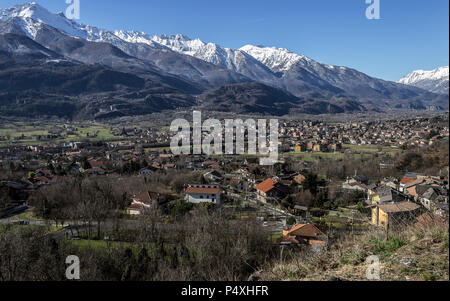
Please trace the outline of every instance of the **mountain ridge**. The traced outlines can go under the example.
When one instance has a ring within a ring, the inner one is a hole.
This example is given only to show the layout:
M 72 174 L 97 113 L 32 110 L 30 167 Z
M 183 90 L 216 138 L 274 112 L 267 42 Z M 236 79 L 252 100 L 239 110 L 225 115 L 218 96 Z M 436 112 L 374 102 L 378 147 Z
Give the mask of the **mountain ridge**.
M 112 31 L 77 23 L 68 19 L 62 14 L 54 14 L 34 2 L 6 9 L 0 9 L 0 34 L 13 34 L 25 36 L 72 64 L 86 64 L 86 70 L 92 70 L 93 66 L 99 65 L 103 73 L 116 72 L 138 78 L 144 82 L 143 86 L 116 89 L 114 93 L 93 89 L 98 93 L 103 92 L 103 97 L 111 97 L 111 107 L 124 109 L 105 115 L 137 114 L 166 109 L 184 108 L 198 105 L 199 100 L 209 110 L 218 109 L 237 113 L 288 114 L 292 112 L 313 114 L 370 111 L 382 112 L 391 109 L 436 110 L 448 109 L 448 98 L 415 87 L 374 78 L 348 67 L 323 64 L 283 48 L 246 45 L 239 49 L 233 49 L 181 35 L 167 35 L 153 36 L 143 32 L 118 30 Z M 94 105 L 105 106 L 96 102 L 98 95 L 85 96 L 83 104 L 90 108 L 88 116 L 97 116 L 98 112 Z M 42 74 L 35 65 L 33 72 Z M 29 42 L 19 38 L 23 44 Z
M 399 84 L 400 83 L 413 86 L 418 87 L 431 92 L 445 94 L 449 94 L 449 66 L 443 66 L 430 71 L 420 70 L 416 70 L 399 80 Z

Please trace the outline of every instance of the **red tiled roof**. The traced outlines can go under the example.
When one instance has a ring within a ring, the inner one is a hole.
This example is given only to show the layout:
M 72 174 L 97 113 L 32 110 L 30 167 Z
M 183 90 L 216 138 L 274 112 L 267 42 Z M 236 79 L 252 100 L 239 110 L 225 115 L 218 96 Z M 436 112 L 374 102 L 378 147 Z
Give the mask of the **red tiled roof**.
M 436 224 L 443 223 L 444 223 L 444 220 L 440 217 L 429 212 L 426 212 L 418 217 L 415 225 L 418 227 L 425 227 Z
M 298 175 L 294 177 L 294 181 L 299 184 L 303 184 L 301 183 L 306 179 L 305 176 L 304 176 L 301 174 Z
M 43 170 L 38 170 L 37 173 L 41 172 L 42 173 L 48 176 L 51 176 L 52 174 L 52 172 L 50 170 L 46 169 L 41 169 Z
M 50 179 L 44 176 L 40 176 L 42 177 L 36 177 L 33 179 L 41 182 L 49 182 L 50 180 Z
M 358 182 L 355 182 L 347 184 L 352 187 L 357 186 L 364 188 L 366 188 L 366 185 L 363 183 Z
M 93 162 L 89 162 L 92 167 L 99 167 L 104 166 L 104 162 L 100 161 L 91 161 Z
M 136 199 L 144 203 L 151 203 L 153 200 L 151 193 L 148 191 L 141 193 L 135 196 L 135 200 Z
M 415 179 L 408 177 L 404 177 L 400 182 L 401 184 L 405 184 L 406 185 L 415 181 L 417 179 Z
M 270 178 L 255 186 L 255 189 L 262 191 L 265 193 L 266 193 L 273 189 L 274 187 L 278 182 Z
M 286 236 L 291 236 L 310 237 L 319 237 L 323 235 L 324 235 L 317 227 L 311 224 L 297 224 L 290 229 L 286 231 L 283 231 L 283 235 Z

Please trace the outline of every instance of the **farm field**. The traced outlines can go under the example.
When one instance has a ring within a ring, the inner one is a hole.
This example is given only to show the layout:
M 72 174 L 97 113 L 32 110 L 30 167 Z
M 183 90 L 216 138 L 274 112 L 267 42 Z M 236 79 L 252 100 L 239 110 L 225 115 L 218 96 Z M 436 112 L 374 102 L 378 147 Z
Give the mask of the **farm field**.
M 0 124 L 0 146 L 13 145 L 29 145 L 38 146 L 51 143 L 63 143 L 89 141 L 93 142 L 102 141 L 122 140 L 122 137 L 111 134 L 108 126 L 98 123 L 84 123 L 72 125 L 66 124 L 62 124 L 58 125 L 54 124 L 28 124 L 21 122 L 15 122 L 17 123 Z

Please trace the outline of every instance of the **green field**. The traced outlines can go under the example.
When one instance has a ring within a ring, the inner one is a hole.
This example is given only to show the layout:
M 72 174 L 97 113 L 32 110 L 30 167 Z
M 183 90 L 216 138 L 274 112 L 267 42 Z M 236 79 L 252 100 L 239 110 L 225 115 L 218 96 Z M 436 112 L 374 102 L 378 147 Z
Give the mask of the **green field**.
M 347 149 L 351 150 L 355 152 L 364 153 L 376 153 L 381 152 L 387 154 L 394 155 L 402 152 L 403 151 L 399 148 L 394 148 L 389 146 L 369 145 L 343 145 L 343 150 Z
M 50 143 L 63 143 L 89 141 L 93 142 L 102 141 L 112 141 L 123 140 L 122 137 L 111 134 L 108 126 L 97 123 L 85 123 L 74 125 L 68 125 L 62 124 L 58 125 L 54 124 L 45 124 L 33 125 L 18 122 L 0 125 L 0 137 L 4 137 L 0 142 L 0 146 L 15 145 L 31 145 L 35 146 L 44 145 Z M 49 135 L 55 135 L 59 138 L 49 139 L 45 138 Z M 41 140 L 39 140 L 39 136 L 41 136 Z

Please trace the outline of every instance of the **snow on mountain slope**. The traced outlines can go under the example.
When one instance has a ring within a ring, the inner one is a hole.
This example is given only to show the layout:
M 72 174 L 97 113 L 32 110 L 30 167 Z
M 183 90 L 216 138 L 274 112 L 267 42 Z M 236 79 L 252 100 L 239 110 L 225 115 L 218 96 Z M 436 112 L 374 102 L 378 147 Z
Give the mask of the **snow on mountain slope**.
M 245 52 L 240 50 L 235 50 L 223 47 L 213 43 L 206 43 L 198 39 L 191 39 L 183 35 L 162 35 L 150 37 L 153 41 L 165 46 L 177 52 L 195 57 L 218 66 L 229 69 L 242 74 L 256 80 L 264 82 L 272 82 L 276 79 L 274 74 L 270 71 L 268 67 L 263 64 Z
M 283 72 L 287 71 L 292 68 L 292 66 L 299 62 L 303 60 L 309 60 L 309 58 L 300 55 L 289 51 L 283 48 L 269 47 L 247 45 L 239 49 L 247 53 L 268 67 L 275 72 Z
M 110 44 L 118 48 L 129 55 L 152 63 L 163 71 L 200 83 L 206 87 L 217 87 L 221 85 L 251 81 L 251 79 L 241 74 L 228 69 L 219 67 L 200 59 L 182 54 L 171 50 L 167 47 L 152 40 L 150 35 L 140 32 L 132 31 L 128 32 L 122 31 L 111 31 L 77 23 L 66 18 L 63 13 L 53 14 L 36 3 L 28 3 L 23 5 L 19 5 L 6 9 L 0 9 L 0 22 L 3 26 L 3 32 L 10 33 L 25 34 L 34 40 L 38 34 L 43 32 L 44 27 L 47 26 L 54 28 L 69 36 L 86 40 L 90 42 L 102 42 Z
M 35 3 L 30 3 L 20 6 L 20 5 L 7 9 L 0 9 L 0 22 L 10 19 L 20 19 L 20 27 L 33 39 L 43 23 L 62 31 L 74 37 L 78 37 L 89 41 L 110 43 L 130 55 L 140 57 L 143 53 L 147 55 L 154 49 L 169 49 L 178 53 L 191 56 L 201 60 L 238 73 L 254 80 L 290 90 L 288 86 L 302 84 L 297 82 L 288 84 L 280 79 L 280 75 L 287 77 L 294 77 L 298 78 L 299 74 L 309 76 L 310 73 L 313 81 L 319 81 L 320 86 L 329 85 L 344 88 L 349 82 L 353 83 L 354 74 L 347 68 L 321 64 L 307 57 L 294 53 L 282 48 L 253 46 L 247 45 L 238 50 L 222 47 L 216 44 L 204 42 L 198 39 L 191 39 L 183 35 L 169 35 L 153 36 L 142 32 L 130 31 L 110 31 L 77 23 L 67 19 L 63 14 L 52 14 L 42 7 Z M 142 45 L 150 47 L 150 49 L 142 49 Z
M 415 71 L 400 79 L 399 83 L 413 86 L 421 88 L 435 93 L 448 94 L 449 92 L 449 66 L 444 66 L 446 67 L 441 67 L 434 70 L 429 71 L 419 70 Z
M 116 36 L 116 32 L 105 30 L 99 28 L 77 23 L 71 20 L 67 19 L 63 13 L 53 14 L 35 2 L 31 2 L 5 9 L 0 9 L 0 22 L 5 22 L 11 19 L 19 19 L 25 24 L 21 24 L 22 28 L 29 37 L 34 39 L 39 29 L 41 24 L 45 24 L 55 28 L 73 37 L 77 37 L 95 42 L 106 42 L 114 45 L 119 44 L 123 41 L 120 36 Z M 160 48 L 162 47 L 156 43 L 146 42 L 150 45 Z
M 276 78 L 269 69 L 249 55 L 244 52 L 227 48 L 211 43 L 205 43 L 198 39 L 192 40 L 185 36 L 181 35 L 172 35 L 152 36 L 143 32 L 118 30 L 114 31 L 103 30 L 99 28 L 77 23 L 68 19 L 61 13 L 57 14 L 53 14 L 35 2 L 17 5 L 8 9 L 0 9 L 0 22 L 4 22 L 11 19 L 20 20 L 20 27 L 29 37 L 34 39 L 42 24 L 45 24 L 64 32 L 70 36 L 84 39 L 94 42 L 105 42 L 113 45 L 130 54 L 134 54 L 134 49 L 136 44 L 143 44 L 158 49 L 170 49 L 178 53 L 189 55 L 220 67 L 231 70 L 249 77 L 255 80 L 259 80 L 265 82 L 271 82 Z
M 193 40 L 183 35 L 169 35 L 153 36 L 142 32 L 132 31 L 111 31 L 76 23 L 67 19 L 62 13 L 54 15 L 34 2 L 5 9 L 0 9 L 0 22 L 3 26 L 3 31 L 9 33 L 24 32 L 33 39 L 43 31 L 44 24 L 56 29 L 70 36 L 93 42 L 103 42 L 115 46 L 130 56 L 150 62 L 163 71 L 200 84 L 205 88 L 213 88 L 225 85 L 254 81 L 261 82 L 288 92 L 299 97 L 306 96 L 319 99 L 344 98 L 357 98 L 371 101 L 383 99 L 388 104 L 392 101 L 420 98 L 425 91 L 412 87 L 371 77 L 352 68 L 323 64 L 283 48 L 257 46 L 247 45 L 237 50 L 227 48 L 211 43 L 206 43 L 198 39 Z M 432 99 L 434 95 L 427 95 L 426 98 Z M 446 83 L 448 89 L 448 79 Z
M 70 35 L 83 38 L 87 38 L 87 33 L 81 29 L 83 28 L 66 18 L 63 14 L 53 14 L 41 6 L 34 2 L 33 2 L 22 5 L 17 5 L 7 9 L 0 9 L 0 22 L 3 22 L 13 18 L 21 18 L 25 23 L 24 30 L 30 38 L 34 38 L 40 23 L 44 23 L 51 26 L 64 31 Z

